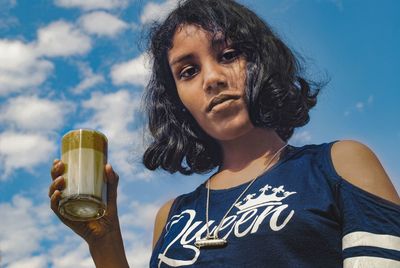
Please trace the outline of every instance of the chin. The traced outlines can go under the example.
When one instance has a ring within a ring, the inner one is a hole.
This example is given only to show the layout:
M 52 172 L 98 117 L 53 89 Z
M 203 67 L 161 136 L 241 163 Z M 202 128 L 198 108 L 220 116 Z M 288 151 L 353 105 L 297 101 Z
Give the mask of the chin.
M 244 118 L 244 120 L 239 120 L 239 118 L 234 118 L 236 119 L 231 122 L 225 122 L 221 124 L 212 130 L 211 130 L 207 133 L 212 137 L 218 141 L 231 141 L 241 137 L 245 135 L 255 128 L 254 127 L 250 121 L 248 117 L 249 116 L 245 116 L 248 118 Z

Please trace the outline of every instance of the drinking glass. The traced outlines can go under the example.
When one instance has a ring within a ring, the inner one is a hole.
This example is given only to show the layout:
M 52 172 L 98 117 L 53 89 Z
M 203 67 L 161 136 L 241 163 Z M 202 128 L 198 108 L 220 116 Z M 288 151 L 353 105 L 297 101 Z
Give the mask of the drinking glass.
M 103 216 L 106 210 L 106 197 L 107 185 L 104 180 L 104 168 L 107 161 L 107 153 L 108 141 L 105 135 L 98 131 L 89 129 L 78 129 L 67 132 L 62 138 L 61 145 L 61 159 L 65 166 L 63 177 L 65 178 L 66 185 L 62 193 L 59 205 L 59 211 L 61 215 L 68 219 L 76 221 L 88 221 L 97 219 Z

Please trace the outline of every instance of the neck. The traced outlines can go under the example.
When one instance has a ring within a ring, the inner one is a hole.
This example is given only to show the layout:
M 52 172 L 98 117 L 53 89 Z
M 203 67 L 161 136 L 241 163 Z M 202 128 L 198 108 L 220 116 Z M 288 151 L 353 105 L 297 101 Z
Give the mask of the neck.
M 221 171 L 226 170 L 233 172 L 237 172 L 246 168 L 253 164 L 255 162 L 268 162 L 269 160 L 285 143 L 277 134 L 274 130 L 269 129 L 253 128 L 250 132 L 233 140 L 225 141 L 220 142 L 223 153 L 223 164 L 220 169 Z

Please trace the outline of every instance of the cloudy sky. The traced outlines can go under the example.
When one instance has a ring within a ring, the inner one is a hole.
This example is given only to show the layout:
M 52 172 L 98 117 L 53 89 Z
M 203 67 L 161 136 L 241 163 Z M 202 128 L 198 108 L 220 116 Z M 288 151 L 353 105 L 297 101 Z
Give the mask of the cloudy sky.
M 49 208 L 47 191 L 50 181 L 49 170 L 53 159 L 59 157 L 60 139 L 65 132 L 78 127 L 94 128 L 104 132 L 109 137 L 110 161 L 121 176 L 119 195 L 120 216 L 127 255 L 131 267 L 146 267 L 150 256 L 153 219 L 158 207 L 167 200 L 179 194 L 188 192 L 208 176 L 185 177 L 178 174 L 171 175 L 161 171 L 149 172 L 139 163 L 145 138 L 143 114 L 140 107 L 141 95 L 148 76 L 148 64 L 143 48 L 146 43 L 144 27 L 154 20 L 160 19 L 176 4 L 175 0 L 152 1 L 138 0 L 40 0 L 36 1 L 0 0 L 0 267 L 94 267 L 86 244 L 58 221 Z M 400 189 L 400 168 L 398 154 L 400 147 L 400 119 L 398 75 L 400 55 L 400 21 L 397 14 L 400 9 L 400 1 L 282 0 L 242 0 L 270 23 L 285 41 L 306 59 L 309 76 L 317 79 L 329 77 L 331 83 L 322 91 L 318 106 L 311 114 L 311 124 L 298 130 L 289 143 L 296 145 L 324 142 L 341 139 L 356 139 L 370 146 L 377 154 L 397 188 Z

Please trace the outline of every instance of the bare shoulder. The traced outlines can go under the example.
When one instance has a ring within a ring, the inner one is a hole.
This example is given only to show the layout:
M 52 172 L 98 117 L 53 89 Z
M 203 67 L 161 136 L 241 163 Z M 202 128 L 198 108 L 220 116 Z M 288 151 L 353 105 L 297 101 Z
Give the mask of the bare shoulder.
M 334 167 L 339 175 L 346 180 L 356 186 L 366 191 L 385 199 L 397 204 L 400 204 L 400 199 L 393 185 L 377 157 L 372 150 L 365 145 L 359 142 L 350 140 L 344 140 L 335 143 L 332 147 L 331 155 Z
M 162 232 L 162 231 L 166 224 L 171 207 L 175 199 L 172 199 L 168 201 L 163 205 L 161 206 L 157 213 L 155 221 L 153 236 L 153 249 L 157 242 Z

